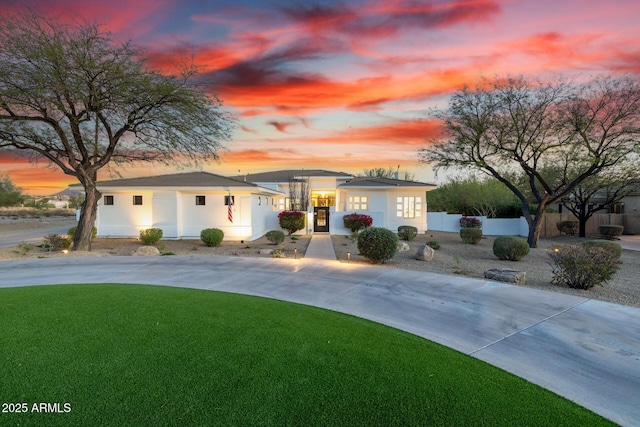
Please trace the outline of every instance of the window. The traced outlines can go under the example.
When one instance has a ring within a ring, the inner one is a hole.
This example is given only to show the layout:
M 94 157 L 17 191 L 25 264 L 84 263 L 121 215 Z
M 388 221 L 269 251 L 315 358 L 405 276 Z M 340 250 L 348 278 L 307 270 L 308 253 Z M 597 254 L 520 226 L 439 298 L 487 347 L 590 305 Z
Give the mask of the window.
M 421 217 L 421 213 L 422 207 L 421 197 L 405 196 L 403 197 L 397 197 L 397 204 L 396 208 L 397 212 L 397 217 L 410 218 Z
M 141 195 L 134 195 L 133 198 L 133 205 L 142 205 L 143 203 L 143 196 Z
M 195 198 L 195 204 L 198 206 L 202 206 L 206 205 L 206 199 L 204 195 L 196 195 Z
M 368 210 L 369 203 L 368 202 L 368 196 L 349 196 L 348 199 L 348 209 L 346 210 Z
M 112 195 L 105 195 L 104 198 L 104 205 L 114 205 L 114 196 Z
M 224 196 L 225 198 L 225 206 L 228 206 L 230 204 L 229 202 L 231 201 L 231 205 L 235 205 L 235 196 Z

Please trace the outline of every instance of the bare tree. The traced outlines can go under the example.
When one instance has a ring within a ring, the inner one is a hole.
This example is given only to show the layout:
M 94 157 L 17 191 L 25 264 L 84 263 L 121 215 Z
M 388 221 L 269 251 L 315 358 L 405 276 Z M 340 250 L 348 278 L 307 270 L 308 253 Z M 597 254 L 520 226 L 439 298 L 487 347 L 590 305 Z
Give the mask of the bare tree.
M 309 193 L 308 178 L 297 178 L 293 176 L 289 176 L 289 197 L 291 206 L 291 210 L 306 210 L 309 205 Z
M 379 167 L 368 169 L 364 169 L 362 176 L 367 177 L 390 178 L 400 179 L 399 170 L 400 167 L 399 164 L 397 168 L 389 167 L 387 169 Z M 415 180 L 415 174 L 408 171 L 405 171 L 403 175 L 403 179 L 407 181 L 411 181 Z
M 498 179 L 510 189 L 522 203 L 522 212 L 529 225 L 528 244 L 536 248 L 546 208 L 569 195 L 574 188 L 588 178 L 607 171 L 631 153 L 638 150 L 637 138 L 640 134 L 640 84 L 630 77 L 599 77 L 584 85 L 580 85 L 559 81 L 547 83 L 526 80 L 521 77 L 483 81 L 473 89 L 465 87 L 452 96 L 448 109 L 433 113 L 443 123 L 443 137 L 418 152 L 422 162 L 434 163 L 436 167 L 466 167 L 479 170 Z M 526 188 L 519 187 L 513 177 L 523 173 L 526 179 Z M 540 170 L 555 167 L 559 172 L 545 177 Z M 534 216 L 529 207 L 530 201 L 538 205 L 537 212 Z
M 221 111 L 220 102 L 215 96 L 206 94 L 195 84 L 196 68 L 185 64 L 177 75 L 163 75 L 147 68 L 141 50 L 128 43 L 117 44 L 108 33 L 102 33 L 97 25 L 84 22 L 70 25 L 29 12 L 21 15 L 0 17 L 0 148 L 9 147 L 35 160 L 45 159 L 68 175 L 75 176 L 84 188 L 85 197 L 74 241 L 74 250 L 90 250 L 97 205 L 102 194 L 96 188 L 97 172 L 114 164 L 133 162 L 197 163 L 207 159 L 216 159 L 222 142 L 230 137 L 231 119 Z

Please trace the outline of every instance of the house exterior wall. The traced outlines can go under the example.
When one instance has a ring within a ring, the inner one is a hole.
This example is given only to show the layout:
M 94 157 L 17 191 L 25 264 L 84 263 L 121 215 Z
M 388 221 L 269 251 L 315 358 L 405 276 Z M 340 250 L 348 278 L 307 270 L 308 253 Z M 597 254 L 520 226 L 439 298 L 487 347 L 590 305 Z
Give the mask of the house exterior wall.
M 98 212 L 96 222 L 96 227 L 98 231 L 98 236 L 105 237 L 138 237 L 140 230 L 153 227 L 153 214 L 152 207 L 153 191 L 141 191 L 121 192 L 105 192 L 104 195 L 112 195 L 114 200 L 114 204 L 105 206 L 103 196 L 98 205 Z M 143 205 L 133 205 L 133 195 L 141 195 L 143 198 Z

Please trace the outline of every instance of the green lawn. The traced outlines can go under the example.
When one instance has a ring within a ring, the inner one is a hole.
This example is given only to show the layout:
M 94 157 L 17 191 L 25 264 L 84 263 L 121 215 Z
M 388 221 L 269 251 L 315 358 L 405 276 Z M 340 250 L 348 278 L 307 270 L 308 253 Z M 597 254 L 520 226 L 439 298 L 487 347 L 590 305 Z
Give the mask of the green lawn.
M 273 300 L 208 291 L 133 285 L 73 285 L 1 289 L 0 294 L 0 402 L 5 403 L 26 403 L 30 411 L 35 403 L 59 403 L 60 410 L 71 409 L 68 413 L 0 413 L 0 425 L 41 426 L 111 425 L 116 426 L 207 425 L 266 426 L 361 425 L 365 426 L 464 425 L 592 426 L 613 424 L 563 398 L 480 361 L 415 336 L 385 326 L 338 313 Z

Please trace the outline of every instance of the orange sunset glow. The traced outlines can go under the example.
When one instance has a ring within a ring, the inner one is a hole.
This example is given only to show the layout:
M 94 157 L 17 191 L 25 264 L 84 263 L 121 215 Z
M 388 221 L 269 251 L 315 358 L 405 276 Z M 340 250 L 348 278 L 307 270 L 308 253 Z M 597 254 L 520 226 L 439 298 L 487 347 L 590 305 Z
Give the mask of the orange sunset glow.
M 599 74 L 640 73 L 639 25 L 640 2 L 580 0 L 555 1 L 481 0 L 418 1 L 414 0 L 351 0 L 310 3 L 305 2 L 240 0 L 234 2 L 183 0 L 98 1 L 63 0 L 0 0 L 2 15 L 24 11 L 25 7 L 70 21 L 82 18 L 98 23 L 118 40 L 130 40 L 145 50 L 151 66 L 169 73 L 180 59 L 191 56 L 237 123 L 231 141 L 226 142 L 218 163 L 207 164 L 204 169 L 224 176 L 284 168 L 322 168 L 358 174 L 365 168 L 397 166 L 416 175 L 419 180 L 433 182 L 436 178 L 428 167 L 417 163 L 417 150 L 439 134 L 439 124 L 428 117 L 431 108 L 446 107 L 449 95 L 466 84 L 473 84 L 482 77 L 522 75 L 544 79 L 560 74 L 568 78 L 582 78 Z M 43 164 L 35 165 L 9 152 L 0 152 L 0 175 L 8 174 L 14 183 L 29 194 L 52 194 L 75 182 L 73 178 Z M 119 171 L 124 177 L 149 175 L 149 168 L 133 167 Z M 153 168 L 154 173 L 173 171 L 165 168 Z M 99 178 L 110 178 L 106 171 Z

